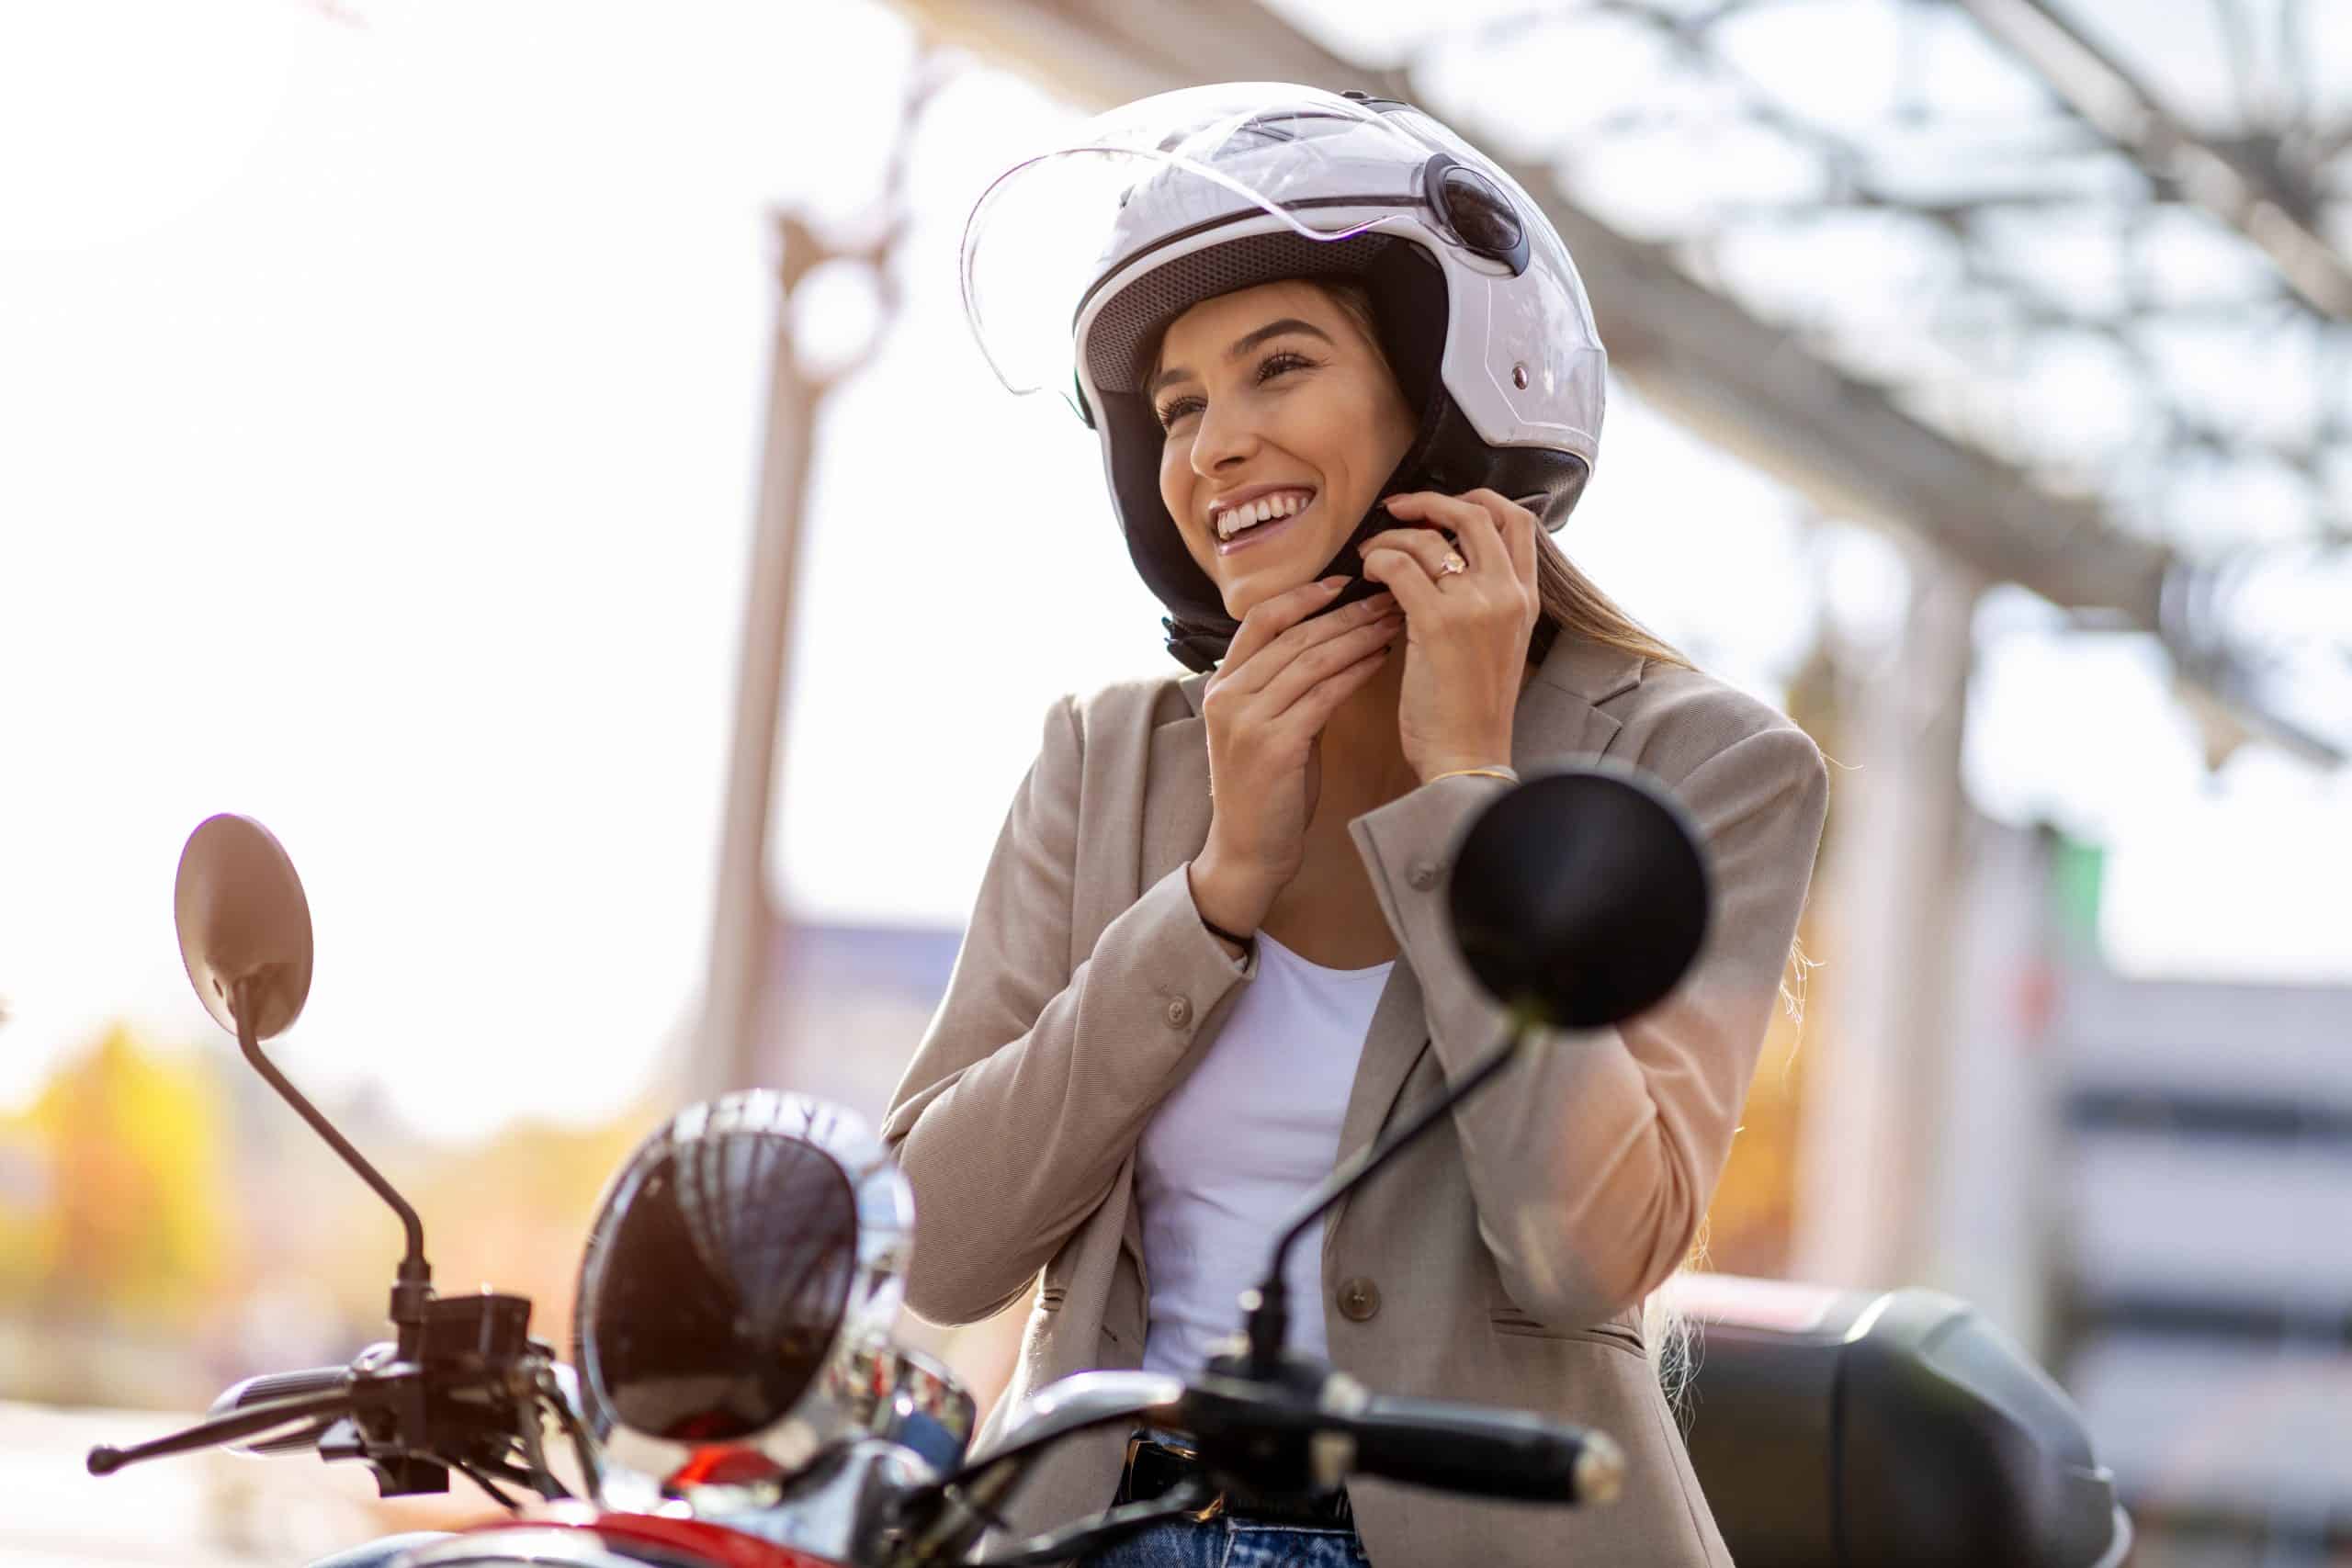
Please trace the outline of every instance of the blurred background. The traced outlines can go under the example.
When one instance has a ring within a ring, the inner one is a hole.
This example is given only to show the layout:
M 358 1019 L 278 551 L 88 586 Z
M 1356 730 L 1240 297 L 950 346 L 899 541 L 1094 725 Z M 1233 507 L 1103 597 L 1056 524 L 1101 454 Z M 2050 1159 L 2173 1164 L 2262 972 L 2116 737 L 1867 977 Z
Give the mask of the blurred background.
M 1834 759 L 1832 815 L 1807 918 L 1805 1010 L 1776 1022 L 1707 1234 L 1713 1269 L 1861 1286 L 1924 1283 L 1968 1298 L 2047 1364 L 2080 1402 L 2157 1564 L 2352 1562 L 2352 6 L 2336 0 L 801 0 L 633 6 L 492 0 L 16 0 L 0 18 L 0 1563 L 284 1562 L 473 1504 L 378 1506 L 364 1474 L 214 1456 L 88 1481 L 82 1450 L 162 1431 L 248 1371 L 340 1360 L 379 1333 L 398 1226 L 243 1066 L 188 993 L 171 926 L 171 876 L 187 832 L 223 808 L 267 822 L 301 868 L 319 936 L 312 998 L 277 1058 L 416 1201 L 444 1288 L 491 1280 L 535 1297 L 541 1337 L 562 1340 L 579 1244 L 603 1180 L 639 1136 L 690 1098 L 759 1080 L 879 1111 L 945 982 L 993 836 L 1057 694 L 1172 669 L 1105 504 L 1094 440 L 1057 400 L 1004 396 L 962 327 L 954 247 L 985 181 L 1116 101 L 1202 81 L 1277 79 L 1408 97 L 1484 145 L 1544 204 L 1585 273 L 1616 374 L 1601 464 L 1563 544 L 1623 604 L 1714 672 L 1790 710 Z M 989 1389 L 1011 1354 L 1005 1322 L 922 1337 Z

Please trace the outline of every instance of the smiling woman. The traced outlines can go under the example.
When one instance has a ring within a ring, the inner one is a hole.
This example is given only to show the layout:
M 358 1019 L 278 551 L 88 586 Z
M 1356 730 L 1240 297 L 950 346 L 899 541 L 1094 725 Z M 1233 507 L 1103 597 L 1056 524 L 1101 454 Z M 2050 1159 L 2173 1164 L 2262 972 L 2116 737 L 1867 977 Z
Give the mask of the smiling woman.
M 1370 297 L 1353 287 L 1363 319 L 1342 307 L 1341 286 L 1284 280 L 1216 297 L 1188 310 L 1166 333 L 1147 389 L 1166 438 L 1159 467 L 1159 494 L 1196 564 L 1219 586 L 1227 612 L 1239 620 L 1259 602 L 1306 580 L 1336 554 L 1412 444 L 1416 421 L 1369 324 Z
M 1501 1029 L 1453 944 L 1442 869 L 1465 823 L 1525 768 L 1604 756 L 1649 773 L 1680 797 L 1713 852 L 1716 933 L 1682 989 L 1647 1015 L 1542 1054 L 1504 1093 L 1454 1108 L 1453 1134 L 1408 1147 L 1289 1254 L 1297 1349 L 1386 1393 L 1523 1406 L 1601 1427 L 1629 1450 L 1627 1490 L 1612 1509 L 1530 1513 L 1358 1479 L 1335 1497 L 1224 1499 L 1211 1519 L 1163 1525 L 1090 1560 L 1092 1568 L 1204 1562 L 1727 1563 L 1659 1382 L 1657 1290 L 1687 1258 L 1724 1159 L 1792 941 L 1826 807 L 1826 774 L 1813 742 L 1776 712 L 1700 673 L 1624 616 L 1554 546 L 1597 457 L 1605 363 L 1579 278 L 1557 236 L 1501 170 L 1409 106 L 1257 83 L 1150 98 L 1096 122 L 1070 149 L 1018 165 L 982 197 L 965 237 L 966 304 L 985 353 L 1016 392 L 1068 381 L 1102 443 L 1113 508 L 1187 674 L 1061 700 L 1004 824 L 948 990 L 884 1123 L 917 1196 L 910 1302 L 934 1320 L 977 1319 L 1040 1285 L 1017 1376 L 992 1421 L 1054 1378 L 1106 1366 L 1197 1372 L 1283 1213 L 1350 1151 L 1441 1091 Z M 1182 1450 L 1116 1433 L 1057 1451 L 1012 1505 L 1024 1532 L 1199 1478 Z M 1098 219 L 1058 293 L 1049 223 Z

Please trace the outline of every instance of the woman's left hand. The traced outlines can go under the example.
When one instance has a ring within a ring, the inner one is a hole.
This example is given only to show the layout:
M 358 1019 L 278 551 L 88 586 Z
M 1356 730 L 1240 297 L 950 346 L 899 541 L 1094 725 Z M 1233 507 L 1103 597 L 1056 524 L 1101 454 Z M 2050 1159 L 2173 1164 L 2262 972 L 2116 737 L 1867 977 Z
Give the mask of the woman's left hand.
M 1361 546 L 1365 576 L 1389 588 L 1406 616 L 1407 649 L 1398 710 L 1404 756 L 1423 782 L 1449 770 L 1510 764 L 1514 711 L 1522 683 L 1528 644 L 1540 616 L 1533 513 L 1491 490 L 1479 488 L 1456 498 L 1431 491 L 1406 492 L 1387 499 L 1385 509 L 1407 525 L 1374 535 Z M 1464 570 L 1447 573 L 1444 562 L 1455 555 Z

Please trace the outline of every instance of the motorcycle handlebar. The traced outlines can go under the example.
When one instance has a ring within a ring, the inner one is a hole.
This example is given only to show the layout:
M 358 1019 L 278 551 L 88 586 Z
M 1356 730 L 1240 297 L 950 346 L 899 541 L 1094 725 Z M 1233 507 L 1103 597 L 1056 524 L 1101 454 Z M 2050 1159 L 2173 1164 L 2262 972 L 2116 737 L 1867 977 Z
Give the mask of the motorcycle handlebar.
M 1476 1405 L 1403 1397 L 1374 1397 L 1342 1426 L 1354 1440 L 1352 1472 L 1460 1494 L 1557 1504 L 1604 1504 L 1615 1499 L 1626 1468 L 1622 1450 L 1605 1434 L 1523 1413 Z
M 349 1387 L 354 1374 L 348 1364 L 262 1374 L 237 1382 L 216 1397 L 207 1412 L 208 1420 L 227 1416 L 241 1410 L 277 1401 L 332 1393 Z M 310 1451 L 316 1440 L 315 1431 L 298 1430 L 252 1442 L 230 1444 L 231 1451 L 257 1456 L 266 1456 Z

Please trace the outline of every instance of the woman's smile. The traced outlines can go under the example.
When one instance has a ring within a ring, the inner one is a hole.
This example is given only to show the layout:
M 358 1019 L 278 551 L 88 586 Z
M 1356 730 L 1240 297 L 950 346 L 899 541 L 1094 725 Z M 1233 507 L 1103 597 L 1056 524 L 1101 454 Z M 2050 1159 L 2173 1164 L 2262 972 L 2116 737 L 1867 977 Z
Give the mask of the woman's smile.
M 1317 494 L 1308 489 L 1286 489 L 1226 508 L 1212 503 L 1211 526 L 1219 538 L 1215 549 L 1221 558 L 1286 533 L 1294 523 L 1311 510 Z

